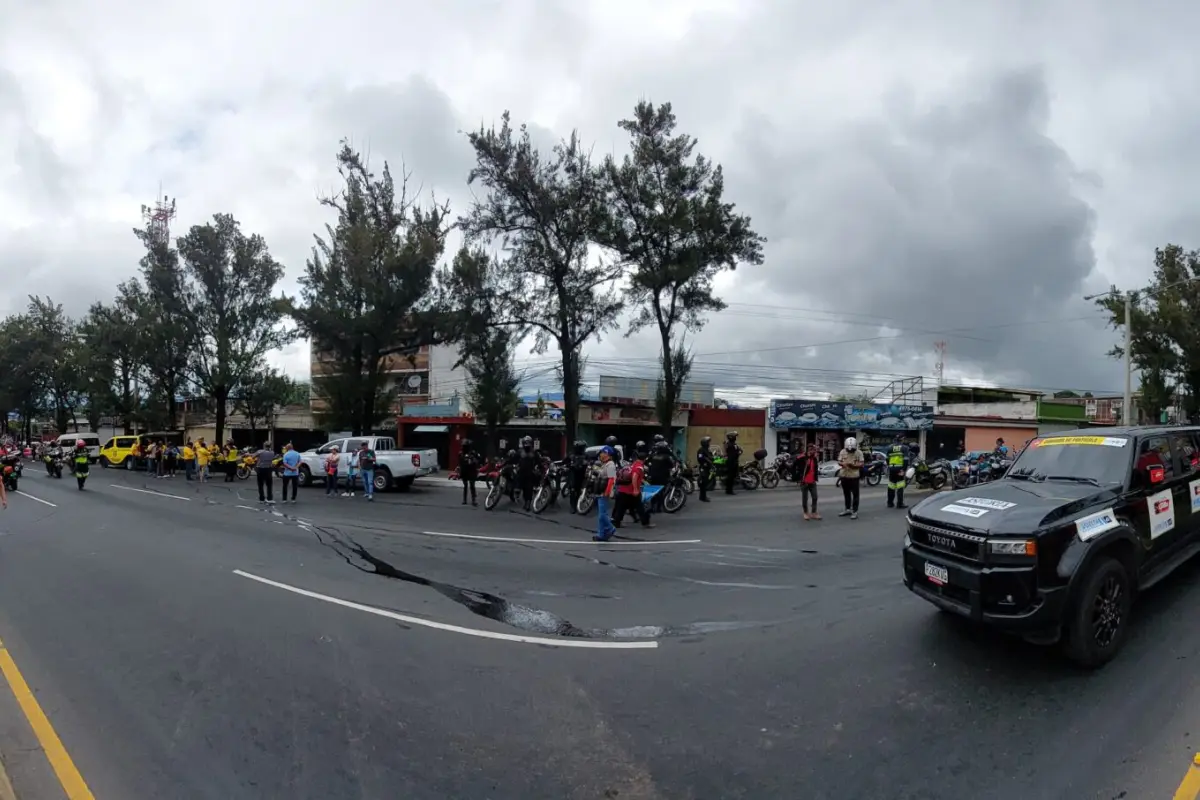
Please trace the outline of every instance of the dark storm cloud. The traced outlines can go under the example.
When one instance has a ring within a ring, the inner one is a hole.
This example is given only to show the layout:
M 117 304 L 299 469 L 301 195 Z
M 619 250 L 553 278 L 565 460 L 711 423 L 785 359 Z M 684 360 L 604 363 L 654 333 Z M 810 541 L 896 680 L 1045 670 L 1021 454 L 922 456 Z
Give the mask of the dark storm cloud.
M 941 331 L 956 360 L 988 364 L 993 373 L 1035 381 L 1092 382 L 1102 377 L 1078 358 L 1081 339 L 1066 327 L 1026 334 L 1017 323 L 1082 316 L 1091 310 L 1078 299 L 1095 262 L 1091 247 L 1095 215 L 1075 191 L 1076 170 L 1067 154 L 1045 135 L 1049 99 L 1041 71 L 1029 69 L 962 84 L 960 94 L 923 109 L 910 100 L 894 103 L 884 120 L 849 125 L 820 141 L 801 143 L 758 118 L 741 130 L 746 158 L 728 164 L 731 190 L 770 240 L 767 264 L 746 272 L 760 296 L 779 306 L 813 307 L 876 316 L 882 324 Z M 862 350 L 889 351 L 899 373 L 928 363 L 935 336 L 917 334 L 901 339 L 838 348 L 828 355 L 842 362 Z M 804 343 L 824 340 L 803 323 L 763 336 L 736 325 L 749 347 L 799 335 Z M 714 323 L 725 343 L 737 334 L 724 324 Z M 906 356 L 921 354 L 918 365 Z

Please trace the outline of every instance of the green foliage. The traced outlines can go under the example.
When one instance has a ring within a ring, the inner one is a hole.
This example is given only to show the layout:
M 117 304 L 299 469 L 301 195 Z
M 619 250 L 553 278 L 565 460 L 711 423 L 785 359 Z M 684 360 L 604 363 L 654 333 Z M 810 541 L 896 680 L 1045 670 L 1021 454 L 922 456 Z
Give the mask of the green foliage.
M 328 358 L 329 374 L 313 375 L 314 392 L 325 404 L 324 420 L 329 427 L 349 429 L 357 435 L 372 429 L 391 412 L 397 390 L 388 386 L 382 368 L 386 356 L 416 352 L 420 346 L 436 344 L 444 338 L 446 322 L 437 310 L 434 280 L 437 263 L 444 251 L 449 208 L 435 203 L 424 209 L 408 198 L 404 180 L 398 190 L 386 162 L 379 177 L 370 172 L 360 154 L 344 143 L 337 159 L 344 187 L 338 195 L 321 201 L 337 212 L 337 224 L 318 239 L 301 280 L 300 301 L 290 303 L 290 312 L 303 333 L 311 337 L 314 349 Z
M 762 264 L 764 239 L 752 230 L 749 217 L 736 213 L 734 205 L 724 200 L 723 169 L 696 152 L 696 139 L 676 132 L 677 121 L 669 103 L 656 107 L 647 102 L 639 102 L 632 118 L 617 123 L 631 138 L 631 151 L 619 165 L 613 156 L 606 158 L 600 172 L 607 199 L 595 233 L 596 242 L 614 253 L 630 270 L 629 300 L 638 308 L 629 327 L 629 334 L 653 324 L 659 332 L 663 399 L 658 415 L 665 435 L 670 435 L 670 425 L 683 379 L 675 370 L 674 336 L 678 327 L 695 331 L 703 326 L 706 314 L 726 307 L 714 293 L 715 276 L 742 263 Z
M 277 410 L 295 402 L 302 391 L 295 381 L 271 368 L 265 367 L 252 370 L 241 378 L 234 399 L 234 408 L 244 416 L 252 432 L 257 432 L 259 425 L 263 423 L 269 424 Z M 303 398 L 307 402 L 307 394 Z
M 80 325 L 82 345 L 89 367 L 84 374 L 85 389 L 89 402 L 89 413 L 110 414 L 117 418 L 127 434 L 132 432 L 141 404 L 137 391 L 137 384 L 145 363 L 144 331 L 140 323 L 146 298 L 141 286 L 136 280 L 119 284 L 116 297 L 111 304 L 95 303 Z
M 688 349 L 681 343 L 670 348 L 661 359 L 660 375 L 656 389 L 655 403 L 656 413 L 660 421 L 666 420 L 663 426 L 664 434 L 670 442 L 672 436 L 671 421 L 678 409 L 678 389 L 674 395 L 669 393 L 666 384 L 666 375 L 672 375 L 677 387 L 684 385 L 691 373 L 693 357 Z
M 215 403 L 215 441 L 223 441 L 227 404 L 231 391 L 253 375 L 268 352 L 282 347 L 291 338 L 282 326 L 285 308 L 281 299 L 274 296 L 275 288 L 284 275 L 283 267 L 272 258 L 265 240 L 259 235 L 245 235 L 233 216 L 218 213 L 209 224 L 195 226 L 177 242 L 185 279 L 186 310 L 182 317 L 190 333 L 191 375 L 199 389 Z
M 137 320 L 144 371 L 143 375 L 152 395 L 157 395 L 165 406 L 165 427 L 173 429 L 178 422 L 177 399 L 183 392 L 189 380 L 193 338 L 189 316 L 187 284 L 177 250 L 153 231 L 135 230 L 135 234 L 145 247 L 145 253 L 140 262 L 144 293 Z
M 520 335 L 519 328 L 498 325 L 497 310 L 502 300 L 497 294 L 495 266 L 483 249 L 464 247 L 457 254 L 450 268 L 442 273 L 440 284 L 447 297 L 452 298 L 456 316 L 453 326 L 460 350 L 458 366 L 462 366 L 467 376 L 466 400 L 476 417 L 485 426 L 484 456 L 492 457 L 496 430 L 514 416 L 519 402 L 518 389 L 521 379 L 513 363 L 514 346 Z
M 580 353 L 583 344 L 614 326 L 624 303 L 613 285 L 620 275 L 620 266 L 589 258 L 589 248 L 602 214 L 603 188 L 589 156 L 574 133 L 545 156 L 533 145 L 527 128 L 512 129 L 509 112 L 504 113 L 500 128 L 483 128 L 467 136 L 477 158 L 467 181 L 482 188 L 469 212 L 459 222 L 470 243 L 498 242 L 505 256 L 497 265 L 492 297 L 496 300 L 497 325 L 530 330 L 534 335 L 534 352 L 544 353 L 551 342 L 558 346 L 564 394 L 566 441 L 575 439 L 581 378 Z
M 1131 294 L 1131 362 L 1141 373 L 1140 404 L 1143 415 L 1152 420 L 1159 419 L 1162 411 L 1171 406 L 1177 391 L 1183 396 L 1185 414 L 1190 420 L 1200 417 L 1200 324 L 1196 317 L 1200 310 L 1200 259 L 1199 251 L 1186 251 L 1178 245 L 1169 244 L 1155 251 L 1155 271 L 1151 286 Z M 1124 330 L 1125 298 L 1113 288 L 1112 292 L 1095 302 L 1109 314 L 1111 325 L 1118 330 Z M 1110 350 L 1111 357 L 1124 357 L 1123 345 Z

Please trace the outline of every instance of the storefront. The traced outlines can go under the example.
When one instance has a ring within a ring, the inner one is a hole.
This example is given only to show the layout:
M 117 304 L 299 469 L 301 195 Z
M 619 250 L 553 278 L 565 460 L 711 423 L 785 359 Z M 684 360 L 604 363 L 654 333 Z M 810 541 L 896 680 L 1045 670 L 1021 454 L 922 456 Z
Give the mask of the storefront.
M 468 415 L 450 416 L 405 416 L 397 417 L 396 441 L 399 449 L 436 449 L 438 453 L 438 462 L 440 467 L 447 470 L 452 470 L 457 467 L 459 454 L 463 439 L 470 437 L 474 424 L 474 418 Z
M 661 432 L 661 427 L 654 409 L 636 405 L 622 405 L 584 401 L 579 408 L 578 431 L 579 438 L 591 445 L 601 444 L 610 436 L 615 436 L 626 452 L 631 452 L 638 441 L 650 441 L 656 433 Z M 686 436 L 688 417 L 688 411 L 678 411 L 672 419 L 672 449 L 686 447 Z
M 997 438 L 1003 438 L 1010 451 L 1020 450 L 1028 440 L 1037 436 L 1039 432 L 1039 423 L 1035 420 L 1026 420 L 948 415 L 938 415 L 936 419 L 929 457 L 956 458 L 966 452 L 994 449 Z
M 799 452 L 811 444 L 816 444 L 822 459 L 834 459 L 848 436 L 855 436 L 863 448 L 889 445 L 896 436 L 918 444 L 924 452 L 926 432 L 933 428 L 934 407 L 925 405 L 883 404 L 865 404 L 787 399 L 771 401 L 768 411 L 768 430 L 774 432 L 776 452 Z

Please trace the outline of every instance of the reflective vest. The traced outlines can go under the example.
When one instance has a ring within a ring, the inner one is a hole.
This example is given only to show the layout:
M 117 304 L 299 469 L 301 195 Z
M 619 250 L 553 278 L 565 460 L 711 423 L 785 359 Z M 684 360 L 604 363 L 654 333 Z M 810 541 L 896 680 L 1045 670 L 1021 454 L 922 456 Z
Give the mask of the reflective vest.
M 904 456 L 902 448 L 900 445 L 893 445 L 888 455 L 888 467 L 904 468 Z

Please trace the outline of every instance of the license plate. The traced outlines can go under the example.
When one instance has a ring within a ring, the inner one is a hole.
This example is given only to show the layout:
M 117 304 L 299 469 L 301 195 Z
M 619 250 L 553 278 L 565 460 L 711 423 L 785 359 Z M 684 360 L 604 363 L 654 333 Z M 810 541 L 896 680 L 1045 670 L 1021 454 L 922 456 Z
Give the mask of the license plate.
M 948 584 L 949 580 L 949 574 L 947 568 L 927 562 L 924 567 L 924 571 L 927 578 L 933 583 L 940 586 Z

